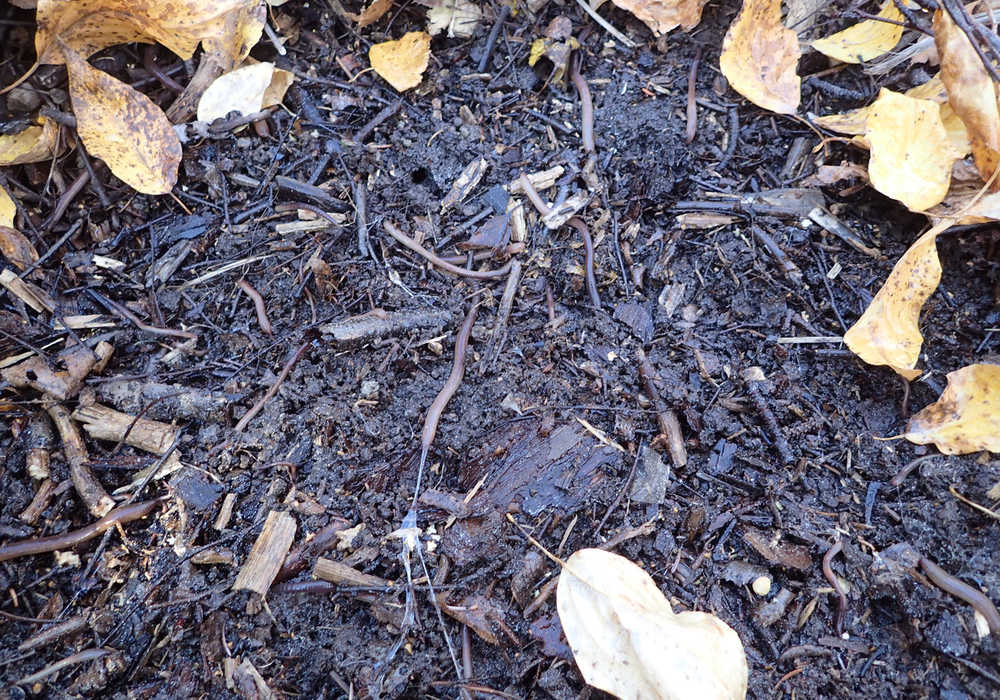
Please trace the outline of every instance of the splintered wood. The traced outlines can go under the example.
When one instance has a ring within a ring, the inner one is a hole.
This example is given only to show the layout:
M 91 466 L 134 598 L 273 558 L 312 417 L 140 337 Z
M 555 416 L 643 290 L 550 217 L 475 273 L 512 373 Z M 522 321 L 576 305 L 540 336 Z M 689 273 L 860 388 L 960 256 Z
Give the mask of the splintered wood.
M 394 585 L 389 581 L 373 575 L 363 573 L 354 568 L 331 559 L 319 558 L 316 562 L 313 572 L 314 577 L 339 585 L 378 588 L 384 588 Z
M 251 590 L 263 598 L 278 572 L 292 543 L 296 530 L 296 521 L 287 512 L 271 511 L 268 515 L 262 530 L 255 543 L 246 562 L 241 569 L 233 585 L 233 590 Z
M 157 421 L 132 416 L 99 404 L 78 407 L 71 416 L 79 421 L 90 436 L 97 439 L 117 442 L 123 440 L 127 444 L 157 455 L 163 455 L 177 437 L 177 429 L 167 424 Z

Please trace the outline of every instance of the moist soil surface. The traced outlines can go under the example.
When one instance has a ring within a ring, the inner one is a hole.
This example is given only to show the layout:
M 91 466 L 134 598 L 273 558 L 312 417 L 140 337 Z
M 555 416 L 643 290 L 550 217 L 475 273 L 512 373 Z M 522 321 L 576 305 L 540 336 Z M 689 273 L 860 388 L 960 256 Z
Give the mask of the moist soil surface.
M 190 139 L 173 196 L 137 196 L 94 159 L 94 179 L 52 223 L 44 221 L 85 166 L 77 157 L 5 170 L 9 189 L 38 229 L 40 252 L 79 226 L 28 278 L 57 300 L 56 311 L 38 313 L 8 293 L 0 298 L 3 358 L 39 348 L 51 359 L 67 344 L 109 342 L 114 354 L 61 404 L 76 412 L 95 403 L 179 429 L 168 459 L 84 432 L 85 463 L 108 492 L 140 501 L 162 497 L 149 514 L 81 544 L 0 563 L 0 673 L 3 697 L 592 697 L 561 634 L 552 582 L 559 571 L 524 534 L 558 555 L 603 546 L 645 567 L 676 610 L 710 610 L 737 631 L 746 649 L 750 697 L 995 697 L 1000 690 L 996 636 L 980 636 L 971 606 L 931 584 L 918 565 L 920 555 L 1000 601 L 997 520 L 957 496 L 986 505 L 1000 467 L 989 455 L 950 456 L 899 439 L 909 413 L 935 401 L 948 372 L 997 352 L 998 233 L 985 227 L 940 237 L 944 282 L 924 310 L 925 376 L 908 387 L 889 369 L 864 365 L 838 342 L 925 223 L 869 189 L 845 183 L 819 191 L 831 212 L 879 252 L 869 256 L 798 215 L 733 203 L 733 196 L 801 186 L 820 164 L 865 157 L 839 143 L 825 145 L 805 121 L 763 112 L 729 89 L 718 71 L 718 52 L 736 3 L 709 4 L 698 29 L 658 40 L 622 9 L 600 12 L 638 44 L 624 48 L 572 3 L 550 2 L 537 13 L 508 16 L 481 70 L 494 8 L 472 39 L 434 37 L 431 62 L 419 86 L 400 95 L 365 68 L 370 44 L 424 28 L 424 8 L 403 3 L 360 34 L 321 3 L 290 3 L 271 11 L 288 42 L 286 56 L 265 40 L 251 53 L 297 74 L 284 106 L 260 122 Z M 49 419 L 52 397 L 4 384 L 0 437 L 0 542 L 72 532 L 95 521 L 72 486 L 67 448 Z M 582 146 L 579 95 L 546 58 L 529 67 L 530 47 L 558 15 L 570 19 L 594 103 L 594 155 Z M 599 307 L 589 293 L 582 235 L 572 224 L 547 228 L 518 190 L 525 226 L 506 207 L 511 182 L 559 166 L 540 194 L 552 205 L 585 202 L 576 213 L 592 234 Z M 874 83 L 853 65 L 803 85 L 801 113 L 825 114 L 863 105 Z M 175 96 L 144 70 L 140 46 L 103 51 L 92 61 L 167 107 Z M 32 15 L 3 6 L 4 81 L 7 85 L 32 63 Z M 452 373 L 463 319 L 477 312 L 464 356 L 464 376 L 429 437 L 423 420 Z M 290 544 L 293 557 L 263 595 L 233 586 L 241 569 L 271 554 L 277 568 Z M 502 271 L 482 280 L 441 270 L 390 237 L 388 224 L 465 269 Z M 51 494 L 30 523 L 21 518 L 43 483 L 28 467 L 47 452 Z M 32 80 L 47 104 L 69 110 L 59 69 Z M 105 325 L 55 332 L 56 317 L 99 314 Z M 446 209 L 441 203 L 478 160 L 481 177 Z M 901 90 L 923 78 L 920 68 L 893 72 L 879 84 Z M 843 548 L 828 564 L 847 597 L 843 612 L 822 560 L 837 541 Z M 162 48 L 154 58 L 183 84 L 187 68 Z M 485 238 L 501 251 L 469 260 L 466 243 Z M 688 142 L 688 78 L 693 72 L 697 129 Z M 267 333 L 241 279 L 260 295 L 272 332 Z M 827 60 L 807 53 L 799 74 L 824 72 Z M 415 508 L 421 445 L 431 439 Z M 151 481 L 140 470 L 164 463 Z

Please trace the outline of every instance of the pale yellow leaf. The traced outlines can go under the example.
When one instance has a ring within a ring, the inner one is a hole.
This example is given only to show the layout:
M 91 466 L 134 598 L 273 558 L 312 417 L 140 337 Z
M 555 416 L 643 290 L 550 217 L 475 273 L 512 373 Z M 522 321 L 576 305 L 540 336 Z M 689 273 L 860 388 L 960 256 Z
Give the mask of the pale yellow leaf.
M 905 437 L 912 442 L 920 444 L 934 443 L 944 454 L 966 454 L 983 450 L 1000 453 L 1000 365 L 988 364 L 973 364 L 947 374 L 947 386 L 937 401 L 913 416 L 909 422 Z
M 190 58 L 200 41 L 210 37 L 223 38 L 234 47 L 235 54 L 242 52 L 244 39 L 235 32 L 230 20 L 232 16 L 263 11 L 264 7 L 259 0 L 170 0 L 71 0 L 39 0 L 36 16 L 38 25 L 35 40 L 39 63 L 63 63 L 63 55 L 55 40 L 56 36 L 85 58 L 104 48 L 130 42 L 161 43 L 182 58 Z
M 201 121 L 211 121 L 217 118 L 221 118 L 234 111 L 246 115 L 255 113 L 266 107 L 279 103 L 294 76 L 290 72 L 275 68 L 273 63 L 265 62 L 259 63 L 255 62 L 220 76 L 206 90 L 198 103 L 197 118 Z
M 931 229 L 917 240 L 898 261 L 880 290 L 859 319 L 844 335 L 844 341 L 848 348 L 868 364 L 888 366 L 907 379 L 915 379 L 922 371 L 914 369 L 919 356 L 922 339 L 918 324 L 923 305 L 939 284 L 942 270 L 936 249 L 936 235 L 946 227 L 942 225 Z
M 966 128 L 974 160 L 983 180 L 988 180 L 1000 163 L 1000 115 L 995 84 L 965 33 L 957 27 L 948 14 L 939 10 L 935 13 L 933 24 L 935 41 L 941 65 L 940 76 L 947 91 L 949 104 Z M 995 182 L 993 189 L 1000 189 L 1000 182 Z
M 747 691 L 748 669 L 743 646 L 737 633 L 713 614 L 692 611 L 675 614 L 668 602 L 647 573 L 624 557 L 597 549 L 584 549 L 576 552 L 566 561 L 557 585 L 557 607 L 560 621 L 579 668 L 587 683 L 622 698 L 677 700 L 703 699 L 724 700 L 743 700 Z
M 797 34 L 781 24 L 781 0 L 744 0 L 740 13 L 728 30 L 723 43 L 719 64 L 723 74 L 735 90 L 758 106 L 778 113 L 793 114 L 800 102 L 800 79 L 796 72 L 800 52 Z
M 16 207 L 14 202 L 4 187 L 0 184 L 0 226 L 13 227 L 14 218 L 16 214 Z
M 613 0 L 614 4 L 630 12 L 643 22 L 656 34 L 662 35 L 680 26 L 687 30 L 693 29 L 700 21 L 703 7 L 708 0 Z
M 871 106 L 866 122 L 865 138 L 872 150 L 868 168 L 872 185 L 882 193 L 901 202 L 913 211 L 924 211 L 940 203 L 948 192 L 952 165 L 959 157 L 949 138 L 942 121 L 940 107 L 934 101 L 915 99 L 883 88 L 878 98 Z
M 812 47 L 823 54 L 846 63 L 861 63 L 879 57 L 894 48 L 901 38 L 903 30 L 903 25 L 871 19 L 866 19 L 844 30 L 827 37 L 812 42 Z M 902 22 L 904 18 L 892 0 L 885 0 L 877 17 L 896 22 Z
M 161 109 L 146 96 L 109 75 L 94 68 L 69 47 L 63 46 L 69 79 L 69 89 L 79 136 L 88 152 L 102 159 L 116 176 L 137 191 L 148 194 L 164 194 L 171 190 L 176 181 L 181 154 L 181 147 L 176 133 Z
M 0 135 L 0 166 L 21 164 L 38 162 L 51 159 L 55 153 L 58 137 L 58 125 L 43 117 L 39 117 L 40 125 L 30 126 L 16 134 Z
M 472 0 L 436 0 L 435 4 L 428 10 L 428 32 L 432 35 L 436 35 L 447 29 L 447 37 L 469 38 L 474 34 L 482 18 L 482 11 Z
M 389 41 L 374 45 L 369 49 L 369 58 L 372 68 L 398 91 L 402 92 L 419 84 L 428 65 L 430 54 L 430 36 L 425 32 L 408 32 L 399 40 Z

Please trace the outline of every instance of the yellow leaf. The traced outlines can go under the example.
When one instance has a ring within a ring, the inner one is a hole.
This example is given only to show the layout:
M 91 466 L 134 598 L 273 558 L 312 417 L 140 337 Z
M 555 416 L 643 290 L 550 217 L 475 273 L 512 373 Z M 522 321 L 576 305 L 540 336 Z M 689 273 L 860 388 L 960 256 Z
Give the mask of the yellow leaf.
M 399 40 L 383 42 L 372 46 L 369 51 L 369 58 L 372 68 L 398 91 L 402 92 L 419 84 L 428 65 L 430 53 L 430 36 L 425 32 L 408 32 Z
M 144 95 L 107 74 L 95 69 L 68 46 L 63 46 L 69 78 L 69 90 L 80 138 L 88 152 L 104 160 L 114 174 L 137 191 L 148 194 L 164 194 L 171 190 L 176 181 L 181 154 L 181 147 L 176 133 L 160 108 Z
M 939 284 L 942 270 L 936 250 L 936 235 L 946 228 L 946 223 L 933 228 L 921 236 L 906 252 L 896 264 L 882 287 L 861 317 L 844 335 L 844 341 L 848 348 L 866 362 L 873 365 L 887 365 L 903 377 L 912 380 L 922 372 L 914 368 L 919 357 L 922 338 L 918 325 L 920 312 L 923 305 Z
M 39 117 L 41 124 L 37 126 L 31 126 L 16 134 L 0 135 L 0 166 L 39 162 L 52 158 L 55 153 L 58 135 L 58 125 L 43 117 Z
M 213 36 L 234 38 L 233 44 L 243 43 L 233 32 L 231 17 L 249 12 L 256 13 L 264 7 L 258 0 L 173 0 L 167 3 L 159 0 L 39 0 L 36 16 L 38 25 L 35 41 L 39 63 L 63 63 L 63 55 L 56 40 L 56 36 L 85 58 L 104 48 L 130 42 L 161 43 L 182 58 L 190 59 L 200 40 Z
M 866 122 L 865 137 L 870 146 L 871 156 L 868 167 L 872 185 L 883 194 L 898 200 L 913 211 L 923 211 L 940 203 L 948 192 L 952 165 L 960 157 L 951 143 L 942 121 L 940 107 L 934 101 L 915 99 L 883 88 L 878 98 L 871 106 Z
M 223 117 L 234 111 L 247 115 L 257 112 L 266 107 L 279 103 L 294 77 L 289 71 L 276 69 L 273 63 L 264 62 L 260 63 L 255 62 L 220 76 L 206 89 L 198 104 L 197 118 L 201 121 L 209 121 Z
M 614 4 L 630 12 L 636 17 L 645 23 L 655 34 L 662 35 L 681 25 L 686 31 L 694 28 L 700 21 L 703 7 L 708 0 L 613 0 Z
M 869 61 L 882 55 L 894 48 L 902 36 L 903 25 L 871 19 L 867 19 L 832 35 L 812 42 L 812 47 L 823 54 L 846 63 L 858 63 Z M 883 5 L 877 17 L 901 23 L 905 19 L 892 0 L 887 0 Z
M 912 442 L 920 444 L 934 443 L 944 454 L 966 454 L 983 450 L 1000 453 L 1000 365 L 988 364 L 973 364 L 947 374 L 948 384 L 938 400 L 912 417 L 908 425 L 905 437 Z
M 800 53 L 797 33 L 781 25 L 781 0 L 744 0 L 742 9 L 725 36 L 720 59 L 720 68 L 732 87 L 747 99 L 761 107 L 779 113 L 790 114 L 796 112 L 800 99 L 800 77 L 795 73 Z
M 649 574 L 624 557 L 597 549 L 577 550 L 566 562 L 557 583 L 557 607 L 560 621 L 581 673 L 587 683 L 622 698 L 743 700 L 747 690 L 748 668 L 742 643 L 737 633 L 719 618 L 709 613 L 690 611 L 675 614 Z
M 4 187 L 0 184 L 0 226 L 13 227 L 14 218 L 16 214 L 16 207 L 14 202 Z
M 947 90 L 948 102 L 967 130 L 975 163 L 983 180 L 988 180 L 1000 163 L 1000 113 L 994 81 L 990 76 L 965 33 L 959 29 L 947 13 L 937 10 L 933 22 L 934 35 L 941 66 L 940 77 Z M 993 189 L 1000 189 L 1000 183 L 994 183 Z

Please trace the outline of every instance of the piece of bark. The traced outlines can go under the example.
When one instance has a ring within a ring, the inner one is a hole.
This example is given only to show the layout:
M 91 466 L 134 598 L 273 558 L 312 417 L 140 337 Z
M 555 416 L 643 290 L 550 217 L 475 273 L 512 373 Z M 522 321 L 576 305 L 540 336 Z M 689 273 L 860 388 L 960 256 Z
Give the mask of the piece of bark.
M 293 517 L 286 512 L 270 511 L 261 532 L 256 541 L 247 560 L 241 569 L 233 585 L 233 590 L 251 590 L 263 598 L 277 574 L 293 541 L 296 530 L 296 523 Z
M 124 437 L 124 443 L 157 455 L 162 455 L 172 445 L 178 434 L 178 429 L 165 423 L 133 416 L 99 404 L 93 404 L 88 406 L 81 406 L 73 412 L 72 417 L 81 423 L 89 435 L 96 439 L 118 442 Z
M 33 284 L 19 278 L 10 269 L 4 269 L 0 274 L 0 284 L 12 294 L 38 313 L 46 312 L 51 313 L 56 309 L 56 302 L 45 291 Z
M 339 585 L 378 588 L 392 587 L 392 582 L 373 575 L 367 574 L 334 560 L 323 558 L 319 558 L 316 562 L 313 572 L 314 577 Z
M 83 381 L 100 359 L 95 351 L 84 345 L 75 345 L 60 352 L 58 356 L 59 361 L 66 366 L 67 370 L 54 370 L 43 357 L 35 356 L 13 366 L 0 370 L 0 378 L 19 388 L 31 388 L 62 401 L 70 398 L 78 392 Z
M 48 403 L 46 409 L 56 426 L 62 440 L 64 457 L 69 465 L 72 480 L 78 494 L 90 512 L 96 517 L 103 517 L 114 507 L 115 503 L 88 467 L 89 457 L 85 445 L 67 409 L 59 403 Z

